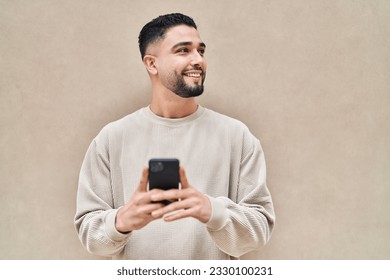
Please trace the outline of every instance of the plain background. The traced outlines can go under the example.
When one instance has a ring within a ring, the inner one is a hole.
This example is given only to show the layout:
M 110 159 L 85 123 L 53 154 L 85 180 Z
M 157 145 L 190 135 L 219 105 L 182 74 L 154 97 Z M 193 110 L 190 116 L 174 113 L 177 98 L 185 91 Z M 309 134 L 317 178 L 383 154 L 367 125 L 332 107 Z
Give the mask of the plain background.
M 79 170 L 88 145 L 104 125 L 149 104 L 150 95 L 149 79 L 141 61 L 137 43 L 138 33 L 144 24 L 158 15 L 173 12 L 186 13 L 194 18 L 207 48 L 208 69 L 205 94 L 198 101 L 203 105 L 243 121 L 261 141 L 266 154 L 269 187 L 273 195 L 278 222 L 271 240 L 261 251 L 250 254 L 244 258 L 275 259 L 390 259 L 390 245 L 390 2 L 386 0 L 360 1 L 355 0 L 315 1 L 294 0 L 199 1 L 57 0 L 0 0 L 0 259 L 92 259 L 78 240 L 73 224 Z

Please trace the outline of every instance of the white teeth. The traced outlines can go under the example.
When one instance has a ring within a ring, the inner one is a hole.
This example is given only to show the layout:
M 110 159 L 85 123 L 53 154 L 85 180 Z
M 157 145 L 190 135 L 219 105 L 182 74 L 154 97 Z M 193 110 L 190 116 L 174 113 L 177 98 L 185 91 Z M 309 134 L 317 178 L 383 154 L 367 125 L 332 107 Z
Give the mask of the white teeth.
M 201 76 L 199 73 L 189 73 L 184 75 L 187 75 L 185 76 L 192 77 L 197 77 L 197 78 Z

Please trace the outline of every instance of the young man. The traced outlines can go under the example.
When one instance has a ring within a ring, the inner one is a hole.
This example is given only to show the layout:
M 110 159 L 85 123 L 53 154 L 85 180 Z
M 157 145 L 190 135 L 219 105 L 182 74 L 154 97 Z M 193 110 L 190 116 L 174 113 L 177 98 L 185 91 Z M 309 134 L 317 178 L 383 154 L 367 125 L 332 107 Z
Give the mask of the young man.
M 202 42 L 193 19 L 181 14 L 168 14 L 157 18 L 145 25 L 139 34 L 139 43 L 142 59 L 152 83 L 152 99 L 150 105 L 106 126 L 92 142 L 85 157 L 80 174 L 75 225 L 82 243 L 91 253 L 121 259 L 222 259 L 237 258 L 264 245 L 270 238 L 275 218 L 271 197 L 266 185 L 266 175 L 264 155 L 259 142 L 241 122 L 207 109 L 197 104 L 195 97 L 202 94 L 207 65 L 204 56 L 206 45 Z M 148 171 L 146 167 L 150 158 L 179 158 L 181 164 L 180 173 L 181 189 L 147 191 Z M 173 200 L 168 206 L 158 202 L 163 200 Z

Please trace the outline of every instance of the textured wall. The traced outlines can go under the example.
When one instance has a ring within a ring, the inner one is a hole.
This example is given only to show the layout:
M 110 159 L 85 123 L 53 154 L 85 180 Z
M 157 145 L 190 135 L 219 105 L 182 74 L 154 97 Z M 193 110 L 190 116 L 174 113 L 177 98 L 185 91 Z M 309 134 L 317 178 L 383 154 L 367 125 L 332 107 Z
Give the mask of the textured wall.
M 156 1 L 18 0 L 14 1 L 0 0 L 0 259 L 78 259 L 93 258 L 81 247 L 73 227 L 78 174 L 87 146 L 103 125 L 148 104 L 150 96 L 150 86 L 137 49 L 137 34 L 145 23 L 160 14 L 177 11 L 189 14 L 197 21 L 202 38 L 207 44 L 208 71 L 205 95 L 198 101 L 204 105 L 242 120 L 262 142 L 268 165 L 268 183 L 274 198 L 277 216 L 277 225 L 271 241 L 263 250 L 245 257 L 273 259 L 390 259 L 390 79 L 390 2 L 385 0 L 362 1 L 350 0 L 338 1 L 270 0 L 234 1 Z

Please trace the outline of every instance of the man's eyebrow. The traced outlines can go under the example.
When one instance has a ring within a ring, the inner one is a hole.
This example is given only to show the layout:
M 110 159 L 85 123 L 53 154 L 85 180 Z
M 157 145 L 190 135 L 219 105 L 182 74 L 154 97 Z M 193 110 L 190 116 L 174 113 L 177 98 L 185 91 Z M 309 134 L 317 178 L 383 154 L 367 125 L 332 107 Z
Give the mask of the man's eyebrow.
M 185 42 L 180 42 L 176 44 L 171 48 L 172 50 L 182 46 L 192 46 L 193 44 L 193 42 L 189 41 L 183 41 Z M 200 47 L 205 48 L 206 48 L 206 44 L 202 42 L 200 42 L 199 45 Z

